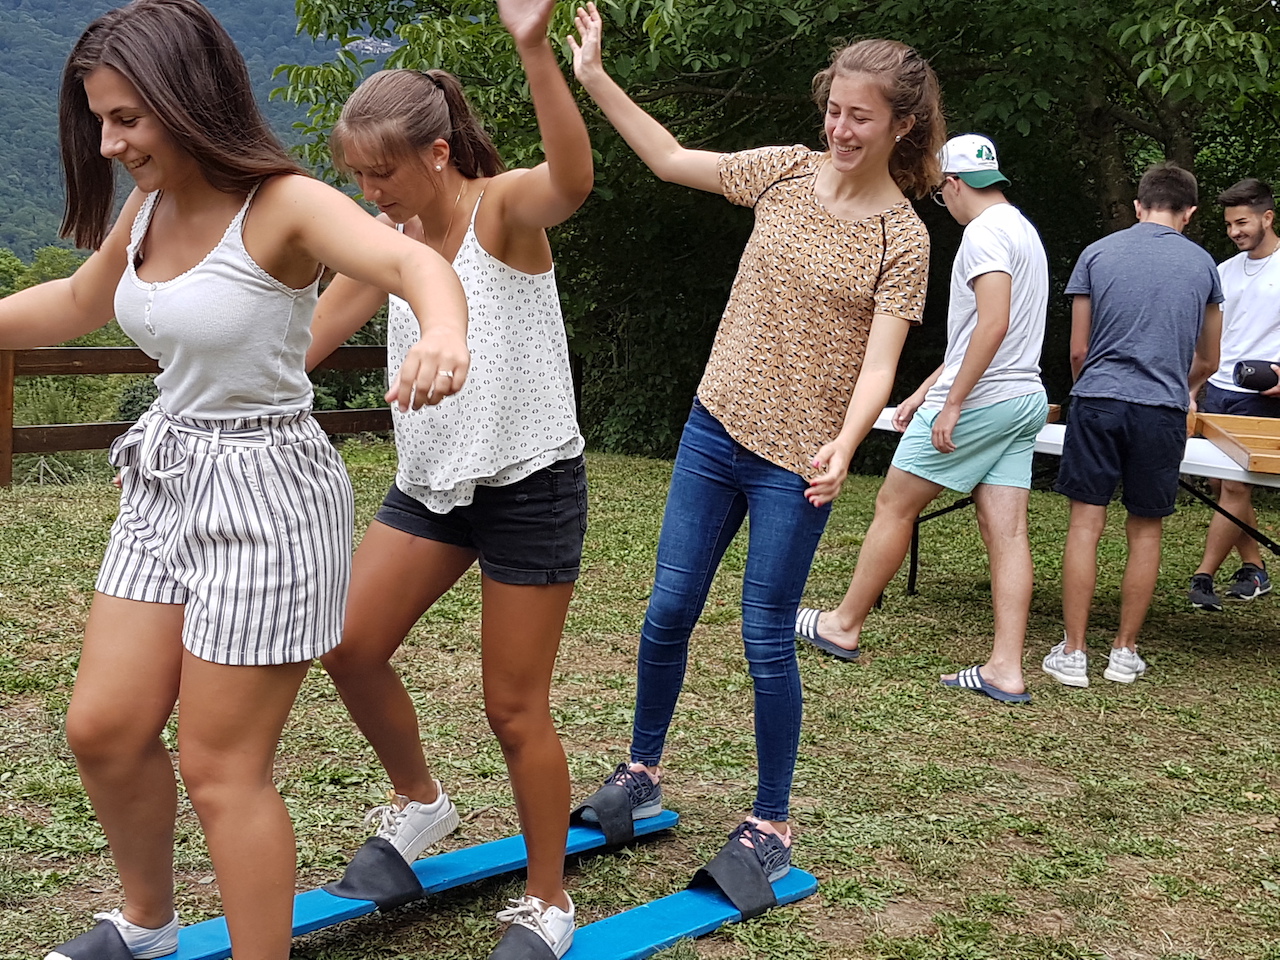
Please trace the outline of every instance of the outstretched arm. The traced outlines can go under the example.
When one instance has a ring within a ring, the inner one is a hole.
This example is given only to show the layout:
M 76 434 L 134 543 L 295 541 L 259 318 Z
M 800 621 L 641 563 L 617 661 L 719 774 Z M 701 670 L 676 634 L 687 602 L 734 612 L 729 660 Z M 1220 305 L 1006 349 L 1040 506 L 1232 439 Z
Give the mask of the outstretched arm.
M 99 250 L 95 251 L 76 271 L 72 277 L 43 283 L 0 299 L 0 349 L 13 350 L 52 345 L 83 335 L 107 324 L 114 315 L 114 294 L 126 264 L 126 250 L 131 226 L 143 200 L 143 194 L 136 189 L 126 202 L 117 221 Z
M 510 174 L 515 189 L 502 192 L 505 218 L 528 228 L 544 229 L 561 223 L 573 214 L 589 196 L 593 185 L 593 162 L 587 129 L 549 43 L 546 30 L 556 0 L 497 0 L 501 19 L 513 38 L 528 79 L 546 160 L 536 167 Z
M 370 285 L 360 283 L 348 277 L 339 275 L 334 278 L 319 299 L 312 323 L 312 342 L 306 356 L 306 368 L 311 371 L 371 319 L 387 298 L 386 292 Z
M 434 249 L 387 228 L 366 214 L 356 203 L 325 183 L 300 176 L 280 177 L 268 184 L 273 226 L 292 248 L 356 281 L 407 299 L 421 325 L 422 339 L 409 352 L 398 374 L 394 377 L 386 398 L 403 410 L 436 402 L 459 391 L 464 383 L 469 365 L 466 298 L 459 280 L 447 262 Z
M 575 75 L 611 123 L 646 165 L 661 179 L 713 193 L 724 194 L 718 169 L 720 154 L 710 151 L 692 150 L 682 147 L 670 132 L 632 100 L 612 79 L 603 68 L 601 43 L 602 21 L 594 2 L 588 2 L 586 9 L 578 8 L 576 19 L 579 38 L 567 37 L 573 51 Z

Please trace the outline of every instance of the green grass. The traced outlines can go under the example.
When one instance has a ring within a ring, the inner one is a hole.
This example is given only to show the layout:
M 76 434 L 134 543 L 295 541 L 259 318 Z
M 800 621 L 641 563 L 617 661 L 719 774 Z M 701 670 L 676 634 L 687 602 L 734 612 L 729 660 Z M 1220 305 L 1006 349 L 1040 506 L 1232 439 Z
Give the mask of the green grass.
M 821 893 L 805 902 L 664 953 L 663 960 L 778 958 L 782 960 L 1019 960 L 1280 958 L 1280 620 L 1273 597 L 1212 615 L 1191 612 L 1184 600 L 1185 583 L 1198 558 L 1208 511 L 1189 502 L 1168 522 L 1164 566 L 1142 645 L 1151 675 L 1129 688 L 1105 682 L 1095 661 L 1091 688 L 1069 691 L 1038 673 L 1038 658 L 1060 636 L 1059 577 L 1067 505 L 1051 493 L 1033 492 L 1031 528 L 1037 570 L 1026 661 L 1034 705 L 1013 709 L 937 685 L 936 674 L 984 659 L 991 632 L 987 567 L 971 512 L 957 512 L 924 527 L 920 595 L 907 598 L 900 576 L 868 624 L 863 659 L 852 666 L 801 649 L 807 712 L 795 788 L 796 862 L 820 877 Z M 0 899 L 0 960 L 25 959 L 83 929 L 91 912 L 117 903 L 118 884 L 60 731 L 96 569 L 116 505 L 115 490 L 104 483 L 0 491 Z M 619 853 L 572 862 L 568 882 L 584 923 L 679 889 L 749 806 L 755 785 L 749 685 L 739 639 L 739 588 L 745 556 L 741 538 L 730 548 L 693 641 L 688 681 L 669 740 L 667 801 L 684 819 L 676 834 Z M 595 455 L 589 459 L 592 511 L 583 576 L 570 612 L 553 698 L 578 794 L 589 791 L 623 754 L 628 741 L 636 636 L 646 603 L 669 463 Z M 506 835 L 516 829 L 501 757 L 485 726 L 479 694 L 478 578 L 473 572 L 420 623 L 396 660 L 418 705 L 429 756 L 465 815 L 451 848 Z M 318 669 L 306 681 L 279 753 L 278 782 L 296 821 L 301 886 L 332 880 L 363 836 L 359 815 L 387 788 L 376 760 L 343 712 L 330 683 Z M 520 885 L 506 878 L 299 939 L 293 956 L 310 960 L 485 957 L 496 936 L 492 915 Z M 854 477 L 839 502 L 810 579 L 805 603 L 828 606 L 841 596 L 872 512 L 878 478 Z M 189 921 L 219 913 L 217 891 L 195 817 L 184 799 L 177 838 L 180 910 Z M 345 449 L 363 529 L 391 479 L 395 453 L 384 443 L 350 443 Z M 1105 539 L 1090 643 L 1102 654 L 1116 623 L 1123 534 L 1118 512 Z M 1263 525 L 1274 538 L 1279 499 L 1260 498 Z

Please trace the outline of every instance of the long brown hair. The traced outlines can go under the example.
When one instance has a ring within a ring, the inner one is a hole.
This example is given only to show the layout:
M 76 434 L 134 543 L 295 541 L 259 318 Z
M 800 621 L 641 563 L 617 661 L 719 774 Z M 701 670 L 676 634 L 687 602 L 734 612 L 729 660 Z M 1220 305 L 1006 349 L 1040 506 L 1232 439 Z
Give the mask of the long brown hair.
M 494 176 L 505 169 L 499 154 L 466 97 L 460 82 L 451 74 L 441 69 L 428 70 L 392 69 L 377 72 L 365 80 L 347 100 L 328 140 L 336 168 L 349 174 L 348 151 L 356 151 L 374 157 L 421 163 L 421 152 L 440 138 L 449 143 L 451 163 L 466 177 Z
M 59 107 L 60 147 L 67 196 L 60 236 L 73 236 L 78 247 L 97 248 L 105 237 L 114 203 L 115 179 L 111 161 L 102 156 L 100 125 L 89 109 L 83 81 L 88 74 L 102 65 L 116 70 L 129 81 L 173 138 L 195 159 L 211 186 L 229 193 L 245 192 L 265 177 L 306 172 L 289 156 L 266 122 L 254 98 L 246 64 L 225 29 L 198 0 L 135 0 L 94 20 L 77 41 L 63 71 Z
M 814 102 L 826 112 L 832 82 L 838 74 L 867 74 L 879 81 L 896 120 L 914 116 L 914 124 L 896 145 L 890 158 L 890 173 L 902 192 L 921 199 L 943 180 L 938 155 L 946 139 L 945 119 L 942 112 L 940 89 L 936 75 L 929 63 L 913 48 L 900 42 L 881 39 L 867 39 L 846 46 L 834 52 L 829 66 L 815 75 L 812 86 Z

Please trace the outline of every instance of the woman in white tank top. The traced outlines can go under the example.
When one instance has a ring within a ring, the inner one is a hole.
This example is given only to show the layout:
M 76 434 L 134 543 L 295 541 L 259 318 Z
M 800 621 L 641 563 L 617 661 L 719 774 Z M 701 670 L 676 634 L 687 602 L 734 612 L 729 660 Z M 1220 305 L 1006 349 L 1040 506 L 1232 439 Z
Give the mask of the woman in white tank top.
M 433 778 L 423 755 L 413 703 L 389 661 L 415 623 L 477 560 L 483 576 L 482 646 L 486 713 L 504 751 L 528 850 L 527 894 L 498 916 L 539 935 L 559 957 L 569 948 L 574 928 L 572 904 L 562 885 L 570 793 L 566 759 L 549 713 L 549 687 L 585 531 L 585 480 L 566 344 L 546 230 L 572 216 L 593 188 L 592 160 L 587 131 L 546 37 L 553 0 L 500 0 L 497 7 L 525 65 L 547 161 L 530 169 L 503 170 L 495 148 L 473 114 L 456 79 L 444 71 L 386 70 L 367 79 L 348 101 L 330 140 L 335 161 L 381 211 L 380 221 L 450 258 L 467 291 L 473 368 L 466 390 L 429 411 L 395 415 L 399 461 L 396 481 L 356 553 L 342 644 L 322 659 L 349 709 L 386 768 L 397 796 L 379 814 L 378 834 L 410 862 L 457 825 L 457 810 Z M 338 276 L 320 299 L 309 362 L 317 362 L 371 318 L 387 297 L 378 286 Z M 389 313 L 389 356 L 394 366 L 415 323 L 407 304 L 393 295 Z M 404 577 L 405 559 L 416 575 Z
M 226 32 L 197 0 L 138 0 L 96 19 L 77 42 L 64 71 L 60 108 L 62 155 L 68 198 L 64 232 L 95 251 L 75 274 L 0 300 L 0 349 L 24 349 L 74 338 L 106 324 L 113 316 L 161 366 L 158 402 L 112 450 L 122 474 L 122 502 L 93 600 L 66 727 L 70 745 L 119 872 L 125 901 L 88 932 L 47 955 L 54 960 L 167 956 L 178 947 L 172 853 L 177 795 L 170 753 L 160 737 L 180 695 L 179 752 L 182 778 L 206 835 L 236 960 L 286 960 L 290 951 L 296 854 L 288 812 L 271 781 L 276 744 L 309 662 L 339 640 L 343 591 L 349 571 L 350 489 L 340 460 L 310 415 L 311 390 L 303 367 L 318 276 L 323 264 L 404 295 L 422 319 L 423 340 L 412 348 L 388 398 L 408 407 L 461 390 L 468 366 L 465 299 L 455 276 L 437 253 L 376 226 L 343 194 L 303 174 L 274 137 L 256 107 L 244 62 Z M 112 227 L 114 160 L 130 173 L 137 185 Z

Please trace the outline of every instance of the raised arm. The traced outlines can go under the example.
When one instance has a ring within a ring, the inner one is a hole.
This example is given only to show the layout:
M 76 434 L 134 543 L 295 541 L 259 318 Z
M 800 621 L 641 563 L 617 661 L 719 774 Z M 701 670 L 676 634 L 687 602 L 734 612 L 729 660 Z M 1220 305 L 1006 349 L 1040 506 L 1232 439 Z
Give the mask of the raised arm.
M 126 202 L 120 216 L 99 250 L 94 252 L 69 278 L 46 282 L 0 299 L 0 349 L 14 350 L 53 345 L 85 334 L 106 325 L 114 317 L 114 293 L 126 265 L 126 252 L 130 228 L 142 202 L 143 194 L 135 190 Z
M 579 38 L 567 37 L 568 42 L 573 51 L 575 75 L 614 127 L 652 172 L 661 179 L 713 193 L 723 194 L 718 168 L 720 153 L 687 149 L 681 146 L 670 132 L 632 100 L 612 79 L 603 68 L 601 43 L 602 21 L 594 2 L 589 2 L 586 8 L 579 8 L 575 17 Z
M 407 299 L 421 325 L 422 339 L 410 351 L 386 396 L 403 410 L 439 401 L 461 389 L 470 364 L 466 342 L 467 316 L 465 293 L 450 265 L 434 250 L 376 222 L 348 197 L 321 182 L 300 176 L 280 177 L 268 184 L 273 227 L 288 246 L 354 280 Z
M 503 180 L 511 180 L 515 189 L 502 190 L 501 197 L 505 219 L 526 227 L 544 229 L 561 223 L 574 213 L 590 194 L 593 184 L 593 161 L 587 129 L 548 40 L 547 27 L 556 0 L 497 0 L 501 19 L 513 38 L 528 79 L 546 160 L 534 168 L 509 173 Z

